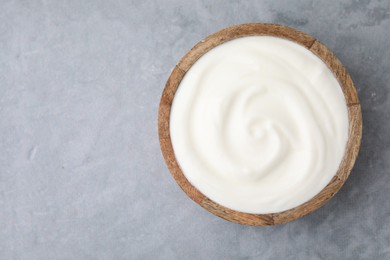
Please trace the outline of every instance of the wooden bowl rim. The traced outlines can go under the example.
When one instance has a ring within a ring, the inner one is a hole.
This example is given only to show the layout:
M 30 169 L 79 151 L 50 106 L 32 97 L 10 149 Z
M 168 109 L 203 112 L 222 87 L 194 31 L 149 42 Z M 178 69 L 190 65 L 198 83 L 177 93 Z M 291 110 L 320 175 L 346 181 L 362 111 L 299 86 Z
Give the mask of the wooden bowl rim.
M 324 45 L 316 39 L 304 33 L 292 28 L 276 24 L 262 23 L 252 23 L 228 27 L 209 36 L 195 45 L 192 49 L 188 51 L 174 68 L 163 91 L 160 102 L 158 118 L 158 128 L 160 145 L 164 158 L 172 176 L 184 192 L 195 202 L 213 214 L 229 221 L 246 225 L 263 226 L 279 224 L 291 221 L 301 217 L 319 208 L 337 193 L 349 176 L 358 154 L 360 146 L 362 133 L 362 119 L 360 103 L 352 79 L 338 58 Z M 263 214 L 251 214 L 229 209 L 211 200 L 203 194 L 189 182 L 182 172 L 174 154 L 169 131 L 170 115 L 170 110 L 175 93 L 184 75 L 199 58 L 211 49 L 223 43 L 237 38 L 249 36 L 259 36 L 261 35 L 274 36 L 290 40 L 303 46 L 319 57 L 330 69 L 340 84 L 347 104 L 349 123 L 349 130 L 348 139 L 344 156 L 337 173 L 323 190 L 307 202 L 296 207 L 279 213 Z

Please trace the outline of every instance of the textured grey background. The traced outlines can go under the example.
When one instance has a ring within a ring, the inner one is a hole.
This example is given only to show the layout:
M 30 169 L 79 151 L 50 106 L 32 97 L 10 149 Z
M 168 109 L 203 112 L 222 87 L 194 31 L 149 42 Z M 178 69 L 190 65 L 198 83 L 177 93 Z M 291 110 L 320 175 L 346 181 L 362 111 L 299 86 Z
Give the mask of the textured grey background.
M 312 259 L 390 259 L 390 100 L 388 96 L 390 87 L 390 2 L 369 0 L 349 1 L 167 1 L 150 0 L 140 1 L 73 0 L 68 1 L 0 0 L 0 259 Z M 162 158 L 157 137 L 157 114 L 160 95 L 172 68 L 182 55 L 200 39 L 226 26 L 248 22 L 274 22 L 298 28 L 316 37 L 333 50 L 347 67 L 357 86 L 363 110 L 364 134 L 360 155 L 350 178 L 336 197 L 319 210 L 295 222 L 273 227 L 247 227 L 227 222 L 212 215 L 187 198 L 171 177 Z

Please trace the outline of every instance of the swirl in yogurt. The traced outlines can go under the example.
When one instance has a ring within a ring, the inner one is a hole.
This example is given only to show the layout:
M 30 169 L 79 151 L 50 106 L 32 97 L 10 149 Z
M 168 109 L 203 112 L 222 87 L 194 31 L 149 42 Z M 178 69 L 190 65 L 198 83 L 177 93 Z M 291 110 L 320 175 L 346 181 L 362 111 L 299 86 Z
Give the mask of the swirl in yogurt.
M 205 195 L 219 204 L 237 211 L 260 214 L 281 212 L 295 207 L 311 199 L 325 187 L 336 173 L 343 156 L 348 136 L 348 117 L 346 103 L 339 84 L 333 74 L 321 60 L 307 49 L 293 42 L 279 38 L 267 36 L 255 36 L 236 39 L 215 47 L 200 58 L 185 75 L 175 95 L 170 116 L 170 130 L 172 143 L 177 160 L 186 178 Z

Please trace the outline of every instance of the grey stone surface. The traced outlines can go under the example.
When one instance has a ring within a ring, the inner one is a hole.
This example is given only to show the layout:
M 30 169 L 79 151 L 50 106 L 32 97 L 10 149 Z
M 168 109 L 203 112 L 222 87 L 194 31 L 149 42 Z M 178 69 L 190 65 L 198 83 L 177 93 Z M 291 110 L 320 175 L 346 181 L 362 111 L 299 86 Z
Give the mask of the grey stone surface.
M 0 259 L 390 259 L 390 98 L 390 2 L 386 0 L 320 1 L 160 1 L 155 0 L 133 1 L 77 0 L 61 1 L 39 0 L 0 0 Z M 171 177 L 162 158 L 157 137 L 157 114 L 160 95 L 173 66 L 188 49 L 205 36 L 226 26 L 248 22 L 273 22 L 295 27 L 316 37 L 334 51 L 346 66 L 356 83 L 363 108 L 364 134 L 360 155 L 350 178 L 336 197 L 319 210 L 294 222 L 273 227 L 249 227 L 227 222 L 212 215 L 187 198 Z

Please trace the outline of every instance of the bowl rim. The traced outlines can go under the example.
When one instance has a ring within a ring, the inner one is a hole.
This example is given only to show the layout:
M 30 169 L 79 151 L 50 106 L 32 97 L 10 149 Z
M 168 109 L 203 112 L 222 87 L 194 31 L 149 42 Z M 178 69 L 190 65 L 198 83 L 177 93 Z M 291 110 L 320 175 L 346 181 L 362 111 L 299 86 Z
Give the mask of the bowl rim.
M 167 81 L 161 97 L 158 115 L 158 128 L 159 140 L 162 153 L 169 170 L 176 182 L 191 199 L 204 208 L 215 215 L 229 221 L 245 225 L 264 226 L 279 224 L 289 222 L 309 214 L 322 206 L 338 192 L 349 176 L 357 157 L 360 148 L 362 133 L 362 118 L 361 109 L 356 89 L 350 76 L 341 62 L 327 47 L 316 39 L 302 32 L 292 28 L 272 23 L 248 23 L 227 27 L 207 37 L 198 43 L 185 54 L 174 68 Z M 211 200 L 190 183 L 183 173 L 175 156 L 170 135 L 170 110 L 177 89 L 186 73 L 200 57 L 213 48 L 230 40 L 248 36 L 272 36 L 287 39 L 299 44 L 309 50 L 317 56 L 326 64 L 338 81 L 345 98 L 348 112 L 349 127 L 348 138 L 344 155 L 337 172 L 325 188 L 310 200 L 294 208 L 279 213 L 259 214 L 246 213 L 227 208 Z

